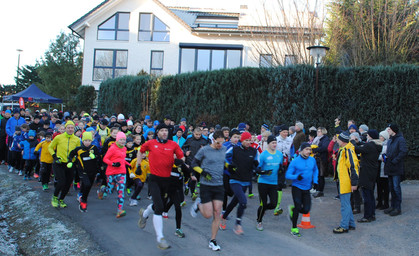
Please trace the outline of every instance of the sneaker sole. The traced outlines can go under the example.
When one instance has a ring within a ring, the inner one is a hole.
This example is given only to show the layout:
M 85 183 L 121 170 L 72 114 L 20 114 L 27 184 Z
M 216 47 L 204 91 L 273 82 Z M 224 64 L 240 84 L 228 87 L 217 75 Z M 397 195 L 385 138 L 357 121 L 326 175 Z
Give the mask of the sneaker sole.
M 144 229 L 146 225 L 146 220 L 145 222 L 141 221 L 144 219 L 143 214 L 145 210 L 142 207 L 139 211 L 140 218 L 138 222 L 138 227 L 142 229 Z
M 159 244 L 158 243 L 157 248 L 164 250 L 168 249 L 172 246 L 168 245 L 166 246 L 168 247 L 164 247 Z

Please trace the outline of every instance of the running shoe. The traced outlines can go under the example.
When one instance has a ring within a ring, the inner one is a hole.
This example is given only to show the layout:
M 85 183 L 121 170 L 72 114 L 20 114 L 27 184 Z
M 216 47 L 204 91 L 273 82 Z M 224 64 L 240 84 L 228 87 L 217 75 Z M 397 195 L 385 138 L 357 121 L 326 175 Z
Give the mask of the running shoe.
M 253 198 L 254 196 L 254 194 L 252 193 L 248 195 L 249 198 Z
M 125 216 L 126 215 L 126 211 L 124 210 L 118 210 L 116 217 L 116 218 L 120 218 Z
M 199 211 L 198 205 L 201 201 L 200 197 L 199 199 L 198 197 L 193 204 L 190 209 L 190 212 L 191 216 L 195 218 L 197 216 L 197 212 Z
M 138 226 L 142 229 L 144 229 L 146 225 L 147 221 L 148 218 L 146 218 L 143 216 L 145 209 L 143 208 L 142 207 L 139 211 L 140 218 L 138 222 Z
M 26 174 L 25 174 L 23 178 L 24 181 L 28 180 L 28 178 Z
M 58 198 L 55 196 L 53 196 L 51 201 L 51 205 L 55 208 L 57 208 L 59 205 Z
M 195 201 L 196 200 L 198 196 L 194 193 L 193 192 L 191 197 L 192 201 Z
M 221 221 L 220 224 L 219 229 L 225 231 L 226 229 L 226 220 L 222 218 L 221 217 Z
M 185 236 L 185 235 L 182 230 L 183 229 L 176 229 L 175 234 L 177 236 L 180 238 L 184 238 Z
M 317 192 L 317 190 L 313 188 L 310 190 L 310 194 L 313 194 Z
M 62 198 L 61 200 L 60 198 L 59 203 L 60 208 L 66 208 L 67 206 L 67 205 Z
M 87 203 L 85 203 L 81 201 L 79 205 L 79 210 L 82 212 L 87 212 Z
M 234 229 L 233 230 L 236 235 L 243 235 L 244 233 L 244 232 L 241 225 L 236 225 Z
M 189 191 L 189 187 L 185 187 L 184 194 L 186 197 L 188 195 Z
M 186 201 L 184 201 L 180 203 L 181 208 L 182 207 L 186 206 Z
M 197 183 L 197 188 L 200 188 L 200 182 Z M 195 190 L 195 192 L 196 192 L 196 191 Z
M 130 202 L 129 206 L 137 206 L 138 204 L 137 200 L 135 199 L 130 199 L 129 202 Z
M 42 187 L 43 187 L 43 191 L 45 191 L 49 190 L 48 184 L 43 184 Z
M 18 175 L 21 176 L 23 176 L 23 173 L 20 169 Z
M 301 233 L 300 235 L 299 230 L 298 228 L 291 228 L 291 232 L 290 232 L 293 236 L 297 237 L 301 237 Z
M 344 233 L 348 233 L 348 229 L 343 228 L 339 226 L 340 227 L 338 227 L 334 229 L 333 228 L 333 233 L 338 234 Z
M 150 195 L 146 197 L 148 198 L 146 199 L 152 200 L 152 196 Z
M 288 208 L 289 219 L 292 223 L 293 214 L 293 211 L 295 207 L 294 205 L 289 205 Z
M 166 241 L 164 238 L 160 238 L 162 239 L 158 242 L 157 247 L 160 249 L 164 250 L 170 248 L 170 246 Z
M 220 251 L 221 249 L 221 248 L 217 243 L 215 239 L 212 239 L 209 243 L 209 248 L 213 250 L 214 251 Z
M 139 194 L 136 198 L 136 200 L 141 200 L 141 196 Z
M 168 219 L 168 213 L 167 212 L 163 212 L 162 215 L 163 218 Z
M 264 229 L 262 223 L 263 222 L 258 222 L 256 228 L 258 231 L 263 231 Z
M 104 197 L 105 190 L 106 186 L 104 185 L 102 185 L 98 191 L 97 189 L 97 194 L 99 199 L 102 200 Z
M 283 209 L 281 208 L 276 209 L 274 211 L 274 215 L 277 216 L 283 213 Z
M 14 169 L 12 166 L 9 166 L 9 173 L 12 173 Z

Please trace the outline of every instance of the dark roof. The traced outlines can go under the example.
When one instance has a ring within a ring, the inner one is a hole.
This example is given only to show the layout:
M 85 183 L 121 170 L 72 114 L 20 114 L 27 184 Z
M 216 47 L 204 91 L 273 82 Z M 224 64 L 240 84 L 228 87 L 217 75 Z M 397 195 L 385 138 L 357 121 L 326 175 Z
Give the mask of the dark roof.
M 41 90 L 34 84 L 33 84 L 26 89 L 20 92 L 13 95 L 4 96 L 3 99 L 7 101 L 17 101 L 21 97 L 26 101 L 32 102 L 47 103 L 64 103 L 61 99 L 53 97 L 47 94 Z

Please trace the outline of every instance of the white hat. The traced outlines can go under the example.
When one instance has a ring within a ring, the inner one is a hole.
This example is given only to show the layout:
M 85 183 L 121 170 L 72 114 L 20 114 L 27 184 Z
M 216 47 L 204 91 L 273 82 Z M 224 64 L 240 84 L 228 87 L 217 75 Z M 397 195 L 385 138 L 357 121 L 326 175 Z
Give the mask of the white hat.
M 119 119 L 125 120 L 125 118 L 123 114 L 120 114 L 117 116 L 117 120 L 121 120 Z
M 53 109 L 53 112 L 58 112 L 58 110 L 57 109 Z
M 132 126 L 133 124 L 132 120 L 128 120 L 127 123 L 128 126 Z

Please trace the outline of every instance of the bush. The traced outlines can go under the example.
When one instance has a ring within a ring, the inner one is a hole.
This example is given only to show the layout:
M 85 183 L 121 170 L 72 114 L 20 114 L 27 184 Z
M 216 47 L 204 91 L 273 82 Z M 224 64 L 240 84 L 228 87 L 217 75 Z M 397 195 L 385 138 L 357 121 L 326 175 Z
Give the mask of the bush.
M 77 93 L 75 99 L 75 103 L 74 107 L 77 112 L 84 111 L 82 110 L 90 112 L 94 105 L 94 102 L 96 98 L 96 92 L 94 86 L 90 86 L 84 85 L 86 86 L 80 86 L 77 91 Z

